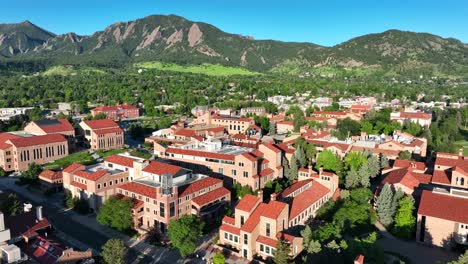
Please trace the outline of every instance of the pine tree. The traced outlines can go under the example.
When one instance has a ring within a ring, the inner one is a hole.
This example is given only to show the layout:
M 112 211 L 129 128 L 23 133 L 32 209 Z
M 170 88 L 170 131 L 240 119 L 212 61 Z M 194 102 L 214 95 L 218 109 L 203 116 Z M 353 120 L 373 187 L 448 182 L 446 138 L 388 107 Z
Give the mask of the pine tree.
M 296 150 L 295 152 L 295 156 L 297 160 L 300 167 L 303 168 L 307 166 L 307 160 L 306 156 L 305 151 L 302 147 L 301 145 L 298 145 Z
M 283 172 L 283 176 L 285 177 L 289 177 L 290 172 L 290 168 L 289 163 L 286 157 L 283 154 L 282 160 Z
M 389 184 L 385 184 L 380 193 L 377 199 L 377 213 L 379 217 L 379 219 L 382 224 L 386 226 L 390 226 L 393 222 L 393 218 L 395 214 L 397 207 L 396 205 L 395 207 L 395 200 L 394 196 L 395 196 L 390 185 Z
M 293 153 L 291 160 L 291 162 L 289 170 L 288 178 L 291 182 L 297 178 L 298 174 L 298 162 L 294 154 Z
M 363 187 L 369 187 L 370 185 L 370 179 L 371 173 L 368 165 L 366 164 L 368 163 L 363 163 L 359 169 L 358 172 L 360 184 Z
M 360 180 L 359 177 L 358 173 L 353 169 L 352 169 L 350 170 L 349 170 L 346 176 L 345 184 L 346 188 L 354 188 L 358 186 Z
M 405 239 L 409 239 L 413 237 L 414 229 L 416 223 L 416 219 L 413 213 L 415 208 L 413 199 L 409 197 L 403 197 L 399 202 L 399 208 L 397 213 L 395 216 L 395 222 L 394 231 L 397 236 Z
M 274 253 L 274 263 L 277 264 L 288 264 L 289 262 L 290 245 L 287 243 L 286 243 L 280 239 L 277 243 L 276 250 Z
M 127 263 L 127 249 L 123 241 L 119 239 L 111 239 L 106 242 L 102 248 L 102 250 L 101 255 L 105 264 L 123 264 Z
M 269 134 L 271 135 L 275 135 L 276 133 L 276 122 L 270 122 L 269 130 Z
M 370 176 L 371 178 L 375 178 L 380 172 L 380 165 L 378 160 L 374 155 L 370 155 L 368 159 L 368 164 L 370 172 Z
M 384 155 L 382 155 L 380 159 L 380 168 L 382 169 L 388 167 L 389 167 L 389 162 L 388 158 Z

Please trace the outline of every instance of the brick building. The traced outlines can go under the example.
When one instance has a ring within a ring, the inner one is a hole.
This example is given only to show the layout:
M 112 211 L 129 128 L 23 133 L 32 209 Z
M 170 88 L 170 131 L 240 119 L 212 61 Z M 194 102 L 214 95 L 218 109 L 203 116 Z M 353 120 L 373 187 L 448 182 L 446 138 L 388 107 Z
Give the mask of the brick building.
M 90 148 L 94 150 L 109 149 L 118 149 L 124 147 L 124 133 L 117 123 L 110 119 L 103 119 L 101 120 L 94 120 L 82 121 L 79 125 L 86 140 Z
M 39 164 L 39 165 L 48 163 L 64 157 L 68 155 L 68 143 L 66 138 L 60 134 L 52 134 L 36 136 L 34 135 L 22 133 L 0 133 L 0 167 L 7 171 L 25 171 L 33 163 Z
M 107 118 L 115 120 L 118 120 L 130 118 L 138 118 L 140 115 L 139 110 L 137 107 L 127 104 L 120 104 L 122 105 L 110 106 L 99 106 L 91 110 L 91 113 L 93 117 L 101 113 L 105 114 Z
M 75 130 L 72 126 L 67 119 L 44 119 L 46 120 L 33 121 L 26 125 L 24 129 L 25 132 L 30 133 L 36 135 L 61 134 L 67 138 L 71 138 L 75 136 Z

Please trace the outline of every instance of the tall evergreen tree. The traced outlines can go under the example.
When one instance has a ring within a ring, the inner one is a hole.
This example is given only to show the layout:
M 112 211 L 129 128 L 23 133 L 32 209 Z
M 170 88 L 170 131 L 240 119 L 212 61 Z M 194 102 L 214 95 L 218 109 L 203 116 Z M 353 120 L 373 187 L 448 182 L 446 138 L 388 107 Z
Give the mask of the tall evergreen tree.
M 410 197 L 403 197 L 399 202 L 399 208 L 397 213 L 395 219 L 394 231 L 397 236 L 406 239 L 411 239 L 414 235 L 414 230 L 416 222 L 416 219 L 413 213 L 415 208 L 414 204 L 414 200 Z
M 387 157 L 388 156 L 382 155 L 380 158 L 380 168 L 382 169 L 388 167 L 389 167 L 389 161 Z
M 350 170 L 349 170 L 346 176 L 345 183 L 346 188 L 354 188 L 358 186 L 360 182 L 359 176 L 356 170 L 352 169 Z
M 370 172 L 370 176 L 371 178 L 375 178 L 380 172 L 380 165 L 378 160 L 375 156 L 371 154 L 368 158 L 368 164 Z
M 380 222 L 384 225 L 386 226 L 390 226 L 393 222 L 393 217 L 395 213 L 394 208 L 394 201 L 393 197 L 394 195 L 390 185 L 389 184 L 385 184 L 380 193 L 377 199 L 377 213 L 379 217 Z
M 277 264 L 288 264 L 290 261 L 289 262 L 290 245 L 280 239 L 279 239 L 276 246 L 276 250 L 274 253 L 274 263 Z
M 368 165 L 366 164 L 368 163 L 363 163 L 359 169 L 358 172 L 360 184 L 363 187 L 369 187 L 370 185 L 370 179 L 371 173 Z
M 297 160 L 300 167 L 303 168 L 307 166 L 307 158 L 305 153 L 305 149 L 300 145 L 298 145 L 296 150 L 295 152 L 295 156 Z
M 295 156 L 295 154 L 293 154 L 291 160 L 291 162 L 289 170 L 288 178 L 291 182 L 297 178 L 298 174 L 298 162 Z

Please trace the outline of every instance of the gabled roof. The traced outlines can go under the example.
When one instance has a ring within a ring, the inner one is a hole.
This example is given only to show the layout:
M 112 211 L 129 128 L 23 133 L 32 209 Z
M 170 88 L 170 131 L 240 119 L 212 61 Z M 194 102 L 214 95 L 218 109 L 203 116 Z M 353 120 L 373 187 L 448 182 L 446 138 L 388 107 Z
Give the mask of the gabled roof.
M 450 185 L 451 181 L 450 180 L 450 176 L 448 171 L 435 170 L 433 173 L 432 179 L 431 182 L 433 183 L 437 183 L 446 185 Z
M 431 180 L 432 176 L 428 174 L 423 174 L 411 172 L 406 169 L 398 169 L 396 170 L 390 171 L 386 177 L 382 180 L 382 184 L 400 184 L 408 188 L 413 189 L 417 187 L 422 183 L 429 183 Z
M 241 199 L 235 208 L 246 212 L 250 212 L 256 205 L 260 200 L 260 198 L 256 196 L 249 194 L 247 194 Z
M 396 159 L 393 165 L 393 167 L 402 168 L 413 168 L 415 169 L 424 171 L 426 168 L 426 166 L 424 162 L 419 162 L 408 160 Z
M 39 174 L 39 178 L 51 180 L 51 181 L 63 178 L 62 171 L 56 171 L 48 170 L 44 170 Z
M 7 143 L 11 143 L 11 145 L 18 147 L 25 147 L 39 145 L 43 145 L 52 143 L 65 142 L 67 141 L 63 135 L 57 134 L 47 134 L 49 135 L 44 135 L 25 137 L 19 137 L 10 139 Z
M 166 149 L 166 153 L 171 153 L 178 154 L 195 156 L 202 157 L 217 159 L 227 160 L 234 161 L 234 156 L 232 155 L 221 153 L 217 153 L 205 151 L 189 150 L 170 147 Z
M 148 166 L 147 166 L 142 170 L 145 172 L 158 175 L 169 174 L 174 175 L 178 173 L 178 172 L 184 168 L 177 166 L 169 164 L 156 161 L 151 161 Z
M 267 237 L 259 235 L 256 241 L 258 243 L 259 243 L 273 247 L 275 247 L 276 249 L 277 244 L 277 240 Z
M 105 134 L 116 133 L 120 133 L 124 131 L 121 128 L 117 127 L 113 128 L 110 128 L 100 129 L 93 131 L 97 134 L 101 134 L 99 135 Z
M 261 144 L 263 145 L 274 152 L 277 153 L 281 152 L 281 150 L 274 145 L 275 144 L 269 143 L 264 142 L 264 143 Z
M 231 194 L 229 190 L 223 187 L 221 187 L 199 196 L 194 198 L 192 201 L 195 204 L 201 207 L 202 207 L 220 198 L 229 194 Z
M 70 165 L 64 169 L 63 168 L 63 172 L 70 173 L 71 173 L 78 169 L 82 167 L 84 168 L 84 165 L 77 163 L 73 163 Z
M 82 170 L 83 171 L 78 171 L 74 173 L 75 175 L 88 180 L 95 181 L 108 174 L 108 172 L 104 170 L 97 170 L 93 172 L 89 172 Z
M 6 149 L 12 146 L 12 145 L 7 143 L 5 142 L 11 139 L 19 138 L 20 137 L 16 135 L 11 133 L 6 133 L 6 132 L 4 133 L 0 133 L 0 149 Z
M 74 131 L 74 129 L 67 119 L 44 119 L 46 120 L 33 121 L 33 123 L 46 133 L 54 133 L 70 131 Z
M 181 129 L 177 131 L 174 134 L 174 135 L 179 136 L 187 137 L 191 137 L 196 135 L 195 130 L 189 129 Z
M 293 184 L 282 191 L 280 195 L 282 196 L 280 197 L 286 197 L 298 190 L 307 185 L 311 183 L 312 181 L 312 179 L 308 179 L 308 180 L 299 181 Z M 307 171 L 308 173 L 308 169 L 306 169 Z
M 289 220 L 291 220 L 301 213 L 313 204 L 329 193 L 330 191 L 329 189 L 316 181 L 312 182 L 312 186 L 300 194 L 294 197 L 291 203 L 290 208 L 290 213 Z
M 242 156 L 249 160 L 249 161 L 256 162 L 257 160 L 257 158 L 253 155 L 251 153 L 245 152 L 246 153 L 242 153 L 241 156 Z
M 431 119 L 433 115 L 421 112 L 401 112 L 400 115 L 400 117 L 404 118 L 417 119 Z
M 448 220 L 460 223 L 468 224 L 468 198 L 464 198 L 445 194 L 441 194 L 432 192 L 425 189 L 422 194 L 418 212 L 419 215 L 431 216 L 436 218 Z
M 271 201 L 267 204 L 266 205 L 265 209 L 262 214 L 261 216 L 272 219 L 277 219 L 280 214 L 283 210 L 285 208 L 288 206 L 286 203 L 278 201 L 274 200 L 276 201 Z
M 133 165 L 134 159 L 121 155 L 113 155 L 106 158 L 105 161 L 111 163 L 116 164 L 130 168 L 133 168 Z
M 119 186 L 120 189 L 134 193 L 139 194 L 146 197 L 151 197 L 156 198 L 157 194 L 157 188 L 135 182 L 128 182 Z
M 119 127 L 117 123 L 110 119 L 102 119 L 98 120 L 87 120 L 83 121 L 84 123 L 92 129 L 99 129 L 114 128 Z
M 201 190 L 217 184 L 222 183 L 222 180 L 211 177 L 207 177 L 205 178 L 186 185 L 180 186 L 178 189 L 179 197 L 183 197 L 190 194 L 197 192 Z

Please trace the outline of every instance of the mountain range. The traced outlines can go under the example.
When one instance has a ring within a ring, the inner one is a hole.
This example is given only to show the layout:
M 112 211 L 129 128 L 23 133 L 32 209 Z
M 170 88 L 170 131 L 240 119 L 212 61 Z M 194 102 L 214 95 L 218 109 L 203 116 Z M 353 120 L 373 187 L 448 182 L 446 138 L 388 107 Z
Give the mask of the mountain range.
M 326 47 L 310 43 L 285 42 L 272 40 L 256 40 L 251 37 L 227 33 L 209 24 L 191 21 L 175 15 L 153 15 L 138 20 L 113 24 L 89 36 L 82 36 L 72 33 L 56 35 L 27 21 L 16 24 L 0 24 L 0 62 L 10 62 L 41 60 L 49 64 L 120 65 L 145 61 L 158 61 L 182 64 L 194 64 L 209 63 L 240 67 L 262 72 L 294 68 L 304 69 L 322 67 L 381 69 L 390 72 L 418 71 L 430 74 L 459 75 L 468 73 L 468 45 L 452 38 L 446 38 L 426 33 L 419 33 L 395 30 L 390 30 L 380 33 L 360 36 L 332 47 Z

